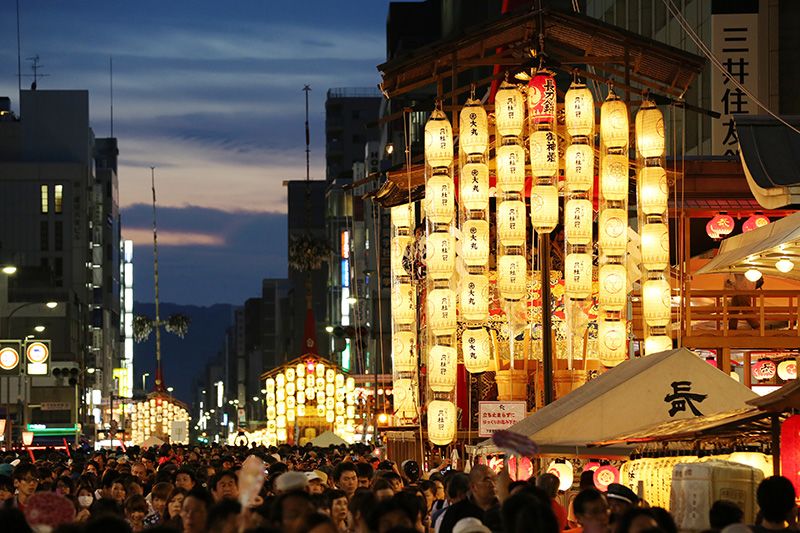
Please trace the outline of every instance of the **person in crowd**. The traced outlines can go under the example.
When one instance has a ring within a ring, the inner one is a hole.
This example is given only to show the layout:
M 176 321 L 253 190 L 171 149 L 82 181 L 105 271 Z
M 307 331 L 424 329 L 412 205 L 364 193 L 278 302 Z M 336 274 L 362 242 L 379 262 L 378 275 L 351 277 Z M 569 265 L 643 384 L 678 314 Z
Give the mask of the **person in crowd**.
M 187 466 L 182 466 L 184 467 L 179 468 L 175 476 L 175 486 L 185 489 L 187 491 L 191 491 L 195 487 L 196 483 L 196 478 L 193 469 Z
M 579 492 L 573 500 L 573 508 L 578 526 L 567 531 L 567 533 L 607 533 L 609 529 L 610 513 L 610 507 L 606 498 L 601 492 L 593 488 L 587 488 Z
M 610 508 L 611 513 L 610 518 L 610 524 L 615 528 L 620 519 L 629 511 L 637 506 L 639 502 L 638 496 L 628 487 L 618 483 L 611 483 L 608 487 L 606 494 Z
M 299 490 L 306 491 L 308 484 L 308 478 L 304 473 L 295 471 L 289 471 L 279 475 L 275 480 L 273 484 L 273 488 L 276 495 L 291 491 Z
M 6 502 L 13 501 L 14 497 L 15 490 L 14 486 L 14 482 L 10 476 L 4 475 L 0 475 L 0 508 L 5 506 Z
M 758 504 L 761 523 L 751 527 L 755 533 L 761 533 L 777 531 L 794 530 L 796 526 L 796 493 L 792 482 L 784 476 L 772 476 L 763 480 L 757 488 L 756 499 Z
M 126 499 L 124 507 L 125 516 L 126 520 L 134 532 L 139 532 L 145 529 L 144 519 L 148 512 L 148 505 L 143 495 L 135 494 Z
M 160 482 L 153 485 L 152 489 L 148 496 L 150 497 L 150 510 L 144 521 L 145 527 L 149 527 L 160 524 L 166 508 L 167 501 L 173 489 L 171 484 L 164 482 Z
M 365 462 L 363 463 L 356 463 L 356 470 L 357 476 L 358 488 L 364 488 L 369 489 L 371 485 L 374 475 L 374 469 L 370 463 Z
M 441 521 L 448 507 L 466 498 L 469 490 L 469 476 L 461 472 L 455 472 L 448 478 L 446 488 L 446 502 L 439 510 L 435 511 L 431 514 L 431 524 L 437 533 L 441 525 Z
M 316 512 L 315 507 L 309 494 L 303 491 L 291 491 L 282 494 L 274 499 L 271 506 L 270 513 L 270 520 L 274 526 L 283 532 L 290 533 L 298 533 L 304 530 L 304 525 L 307 518 Z
M 742 523 L 744 518 L 744 513 L 740 507 L 733 501 L 722 499 L 714 502 L 709 510 L 709 520 L 710 528 L 707 533 L 717 533 L 729 525 Z
M 553 474 L 548 472 L 541 475 L 536 479 L 536 486 L 544 491 L 550 500 L 550 504 L 557 520 L 559 532 L 567 527 L 567 511 L 557 500 L 560 481 L 558 477 Z
M 325 493 L 328 502 L 327 506 L 331 518 L 338 531 L 345 532 L 349 529 L 347 521 L 348 517 L 348 504 L 350 497 L 342 490 L 330 490 Z
M 212 496 L 204 489 L 196 488 L 187 493 L 182 505 L 180 516 L 183 529 L 183 533 L 200 533 L 207 531 L 207 520 L 209 510 L 213 504 Z
M 149 492 L 149 487 L 150 487 L 148 471 L 146 467 L 142 461 L 138 461 L 131 464 L 131 473 L 139 482 L 146 491 Z
M 382 474 L 383 479 L 387 480 L 390 484 L 392 489 L 396 494 L 403 490 L 404 486 L 401 476 L 397 472 L 389 471 Z
M 337 488 L 345 493 L 349 501 L 358 487 L 357 470 L 354 464 L 350 462 L 341 462 L 334 470 L 333 478 Z
M 455 524 L 464 517 L 474 517 L 479 519 L 492 530 L 500 530 L 499 504 L 496 493 L 496 473 L 486 465 L 476 465 L 469 473 L 469 491 L 466 497 L 460 501 L 449 506 L 444 515 L 438 533 L 452 533 Z
M 394 496 L 395 492 L 392 487 L 390 483 L 386 479 L 382 478 L 377 478 L 374 482 L 372 486 L 372 491 L 374 494 L 377 501 L 383 501 L 389 499 Z
M 349 502 L 348 509 L 350 520 L 351 531 L 354 533 L 369 533 L 369 527 L 367 521 L 367 517 L 370 511 L 378 502 L 376 495 L 370 490 L 359 487 Z
M 579 481 L 578 492 L 571 494 L 568 500 L 567 524 L 569 528 L 575 528 L 580 527 L 574 512 L 574 500 L 580 492 L 589 489 L 595 489 L 596 487 L 594 481 L 594 471 L 590 470 L 586 470 L 581 473 Z
M 16 494 L 14 501 L 13 506 L 24 512 L 26 501 L 36 492 L 39 482 L 38 471 L 34 465 L 29 463 L 22 463 L 15 467 L 12 478 Z
M 315 470 L 305 473 L 308 483 L 306 489 L 309 494 L 322 494 L 326 488 L 327 482 L 327 476 L 325 473 L 318 470 Z
M 172 491 L 167 499 L 165 509 L 162 518 L 162 524 L 173 527 L 178 529 L 182 529 L 180 514 L 183 504 L 183 502 L 188 492 L 184 489 L 175 487 Z
M 94 495 L 94 491 L 91 485 L 81 484 L 76 491 L 77 496 L 76 499 L 76 521 L 80 523 L 87 521 L 90 518 L 91 514 L 89 510 L 95 501 Z
M 620 518 L 616 524 L 615 533 L 627 533 L 662 532 L 659 526 L 655 516 L 651 509 L 647 508 L 630 507 Z
M 64 496 L 70 498 L 74 497 L 75 484 L 72 478 L 67 475 L 61 475 L 56 481 L 55 488 L 55 492 Z
M 238 483 L 238 479 L 235 473 L 230 470 L 224 470 L 213 477 L 210 484 L 210 487 L 215 501 L 220 501 L 225 498 L 235 499 L 239 497 Z
M 408 509 L 403 505 L 394 496 L 390 499 L 382 501 L 377 504 L 368 515 L 368 521 L 369 531 L 376 533 L 386 533 L 395 528 L 406 528 L 413 531 L 414 525 L 414 517 L 410 514 Z
M 239 531 L 238 524 L 240 515 L 242 511 L 242 506 L 239 501 L 230 499 L 224 499 L 214 504 L 209 510 L 207 521 L 207 530 L 211 533 L 235 533 Z

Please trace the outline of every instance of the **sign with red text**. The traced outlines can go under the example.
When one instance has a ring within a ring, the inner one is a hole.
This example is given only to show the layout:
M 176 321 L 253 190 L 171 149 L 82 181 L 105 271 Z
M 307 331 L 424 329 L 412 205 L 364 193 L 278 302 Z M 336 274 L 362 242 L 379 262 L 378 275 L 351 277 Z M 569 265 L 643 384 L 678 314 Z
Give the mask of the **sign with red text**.
M 510 401 L 506 402 L 494 401 L 481 401 L 479 404 L 479 437 L 490 437 L 497 431 L 507 429 L 511 426 L 524 419 L 527 413 L 526 405 L 526 401 Z

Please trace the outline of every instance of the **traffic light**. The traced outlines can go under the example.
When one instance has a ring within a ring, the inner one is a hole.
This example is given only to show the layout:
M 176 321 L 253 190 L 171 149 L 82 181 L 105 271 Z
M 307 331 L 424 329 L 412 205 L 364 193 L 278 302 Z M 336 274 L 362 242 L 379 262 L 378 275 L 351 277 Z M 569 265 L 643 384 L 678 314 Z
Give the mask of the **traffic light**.
M 57 367 L 58 368 L 53 368 L 52 372 L 53 376 L 57 379 L 62 379 L 66 380 L 70 386 L 74 386 L 78 384 L 78 378 L 79 372 L 78 368 L 74 367 L 67 368 Z

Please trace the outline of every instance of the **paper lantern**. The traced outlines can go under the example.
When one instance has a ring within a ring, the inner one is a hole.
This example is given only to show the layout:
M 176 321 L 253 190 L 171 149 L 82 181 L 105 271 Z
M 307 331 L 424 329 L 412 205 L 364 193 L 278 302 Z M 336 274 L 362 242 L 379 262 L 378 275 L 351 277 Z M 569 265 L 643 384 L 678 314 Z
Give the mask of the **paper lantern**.
M 455 347 L 435 345 L 429 348 L 428 354 L 427 369 L 428 386 L 435 392 L 451 392 L 455 387 L 456 381 L 457 351 Z
M 413 214 L 413 206 L 410 204 L 406 204 L 391 208 L 391 220 L 393 225 L 399 228 L 409 228 L 414 225 Z
M 638 179 L 638 191 L 639 207 L 644 215 L 661 215 L 665 213 L 667 209 L 668 197 L 669 193 L 666 172 L 663 168 L 659 166 L 653 167 L 645 167 L 640 169 Z
M 800 488 L 800 415 L 791 415 L 781 424 L 780 443 L 780 450 L 781 474 L 789 479 L 792 483 L 796 491 Z
M 628 237 L 627 236 L 627 215 L 625 210 L 614 208 L 608 208 L 601 210 L 598 225 L 598 244 L 604 254 L 610 256 L 621 256 L 626 253 Z
M 484 321 L 488 319 L 489 297 L 489 284 L 487 276 L 482 274 L 469 274 L 462 277 L 460 281 L 461 287 L 460 293 L 461 297 L 461 318 L 465 321 Z
M 435 174 L 427 180 L 425 188 L 425 213 L 427 218 L 432 222 L 439 224 L 449 224 L 452 220 L 455 210 L 454 205 L 454 184 L 452 178 L 447 174 Z
M 355 379 L 352 377 L 347 377 L 345 384 L 345 387 L 348 392 L 353 392 L 355 389 Z
M 295 383 L 293 382 L 288 382 L 285 388 L 287 396 L 290 397 L 294 396 L 295 392 L 296 392 L 295 387 Z
M 525 183 L 525 152 L 521 145 L 514 144 L 508 144 L 496 148 L 496 160 L 497 186 L 503 193 L 514 192 L 519 192 L 523 190 Z
M 324 378 L 326 369 L 326 365 L 320 362 L 316 364 L 315 369 L 315 373 L 317 378 Z
M 448 232 L 433 232 L 428 234 L 426 245 L 426 252 L 427 274 L 431 279 L 438 280 L 449 279 L 453 274 L 455 270 L 455 238 Z
M 461 256 L 465 264 L 469 266 L 484 266 L 487 264 L 490 252 L 489 247 L 489 222 L 485 220 L 473 219 L 464 221 L 461 230 Z
M 787 273 L 793 270 L 795 264 L 790 260 L 786 258 L 781 258 L 780 260 L 776 261 L 775 266 L 776 270 L 782 273 Z
M 334 423 L 335 419 L 335 413 L 332 411 L 326 410 L 325 417 L 327 423 Z
M 710 232 L 709 235 L 713 238 L 725 237 L 731 233 L 735 227 L 735 223 L 732 217 L 724 213 L 713 216 L 707 227 L 707 232 L 709 229 L 717 236 L 713 236 Z
M 615 467 L 611 465 L 602 465 L 594 471 L 593 480 L 595 487 L 602 492 L 607 492 L 609 485 L 613 483 L 620 483 L 620 471 Z
M 603 154 L 601 164 L 600 185 L 602 197 L 607 200 L 616 201 L 620 201 L 627 200 L 629 189 L 629 165 L 628 156 L 624 154 Z
M 453 290 L 449 289 L 432 289 L 427 296 L 427 311 L 428 325 L 435 335 L 448 335 L 454 333 L 457 325 L 456 308 L 456 298 Z
M 607 148 L 623 148 L 627 146 L 629 141 L 629 126 L 627 105 L 610 90 L 608 97 L 601 107 L 600 128 L 601 137 L 603 142 Z
M 435 109 L 432 113 L 430 118 L 425 125 L 425 159 L 427 164 L 433 168 L 442 167 L 447 167 L 453 162 L 453 140 L 452 127 L 445 114 L 440 109 Z
M 468 155 L 477 154 L 482 154 L 487 150 L 489 137 L 488 130 L 488 118 L 486 112 L 481 104 L 480 100 L 472 99 L 468 99 L 461 111 L 459 117 L 460 121 L 459 138 L 460 147 L 463 152 Z
M 558 139 L 554 132 L 545 130 L 532 132 L 529 137 L 531 168 L 532 175 L 538 177 L 548 177 L 555 176 L 558 171 Z
M 758 280 L 762 278 L 762 273 L 758 269 L 752 268 L 745 271 L 744 275 L 747 280 L 754 283 L 758 281 Z
M 588 191 L 592 187 L 594 180 L 594 158 L 593 147 L 587 144 L 577 144 L 573 143 L 567 149 L 565 155 L 565 184 L 568 191 L 573 192 L 583 192 Z
M 285 401 L 278 401 L 276 404 L 276 412 L 279 417 L 283 415 L 285 415 L 286 409 L 286 405 Z
M 287 423 L 293 423 L 296 419 L 296 413 L 294 409 L 287 409 L 286 413 L 286 417 Z
M 641 240 L 642 265 L 647 269 L 653 271 L 660 271 L 666 269 L 669 264 L 669 235 L 667 226 L 662 223 L 646 223 L 642 229 Z
M 572 136 L 589 136 L 593 133 L 595 118 L 594 98 L 591 92 L 584 84 L 572 83 L 565 95 L 564 100 L 565 121 L 568 133 Z
M 564 269 L 565 287 L 565 294 L 572 299 L 583 299 L 590 296 L 592 287 L 592 262 L 591 255 L 587 253 L 571 253 L 566 256 Z
M 665 335 L 652 335 L 645 338 L 644 347 L 644 351 L 645 355 L 650 355 L 667 351 L 672 349 L 672 339 Z
M 764 226 L 770 223 L 770 219 L 762 214 L 757 214 L 748 218 L 744 223 L 742 229 L 744 233 L 748 232 L 753 230 Z
M 625 307 L 627 303 L 627 288 L 626 269 L 624 265 L 608 263 L 600 267 L 598 275 L 599 287 L 599 302 L 600 306 L 607 310 L 619 311 Z
M 759 452 L 745 451 L 736 451 L 731 453 L 727 459 L 728 461 L 749 466 L 758 470 L 764 473 L 764 477 L 769 477 L 773 475 L 773 470 L 771 457 L 769 458 L 763 453 Z
M 462 350 L 464 365 L 467 371 L 471 373 L 480 373 L 488 370 L 491 356 L 490 349 L 490 337 L 488 331 L 484 328 L 479 328 L 475 329 L 465 329 L 462 334 Z
M 467 163 L 461 168 L 460 189 L 460 201 L 462 206 L 468 210 L 484 210 L 488 208 L 489 202 L 489 170 L 487 165 L 483 163 Z
M 402 378 L 393 380 L 393 403 L 395 411 L 395 415 L 401 418 L 415 418 L 417 414 L 418 405 L 416 400 L 415 387 L 412 383 L 411 379 Z
M 417 366 L 416 347 L 416 333 L 409 331 L 398 331 L 393 334 L 393 366 L 395 371 L 400 372 L 410 372 L 416 370 Z
M 285 375 L 282 373 L 278 373 L 280 374 L 277 374 L 275 379 L 276 381 L 276 387 L 279 389 L 285 387 L 285 381 L 286 383 Z
M 296 376 L 295 371 L 296 370 L 292 367 L 286 369 L 285 374 L 287 382 L 291 382 L 295 381 Z
M 785 360 L 778 364 L 777 371 L 778 377 L 782 380 L 786 381 L 796 379 L 797 377 L 797 371 L 796 360 Z
M 324 418 L 326 414 L 326 411 L 324 403 L 322 404 L 318 404 L 316 408 L 316 416 L 320 418 Z
M 526 235 L 525 205 L 523 201 L 517 200 L 507 200 L 500 203 L 497 212 L 497 237 L 500 243 L 505 246 L 521 246 L 525 243 Z
M 552 73 L 543 70 L 536 73 L 530 80 L 528 86 L 528 108 L 530 120 L 535 124 L 546 122 L 551 123 L 555 121 L 556 111 L 556 100 L 557 96 L 555 79 Z
M 305 377 L 302 377 L 298 376 L 296 380 L 296 389 L 299 391 L 297 392 L 302 391 L 305 389 L 306 382 Z
M 433 400 L 429 403 L 427 411 L 428 431 L 428 437 L 432 444 L 442 446 L 449 444 L 454 440 L 456 428 L 456 408 L 452 401 Z
M 559 217 L 558 191 L 556 186 L 552 185 L 534 185 L 531 190 L 531 217 L 532 227 L 539 232 L 549 233 L 554 229 L 558 223 Z
M 768 359 L 763 359 L 752 364 L 752 376 L 757 380 L 769 380 L 775 377 L 777 370 L 777 365 L 772 361 Z
M 662 112 L 655 105 L 652 101 L 645 101 L 636 115 L 635 125 L 637 146 L 638 151 L 642 158 L 653 158 L 663 156 L 665 148 L 665 142 L 663 116 Z
M 628 353 L 626 326 L 626 321 L 611 321 L 602 319 L 598 321 L 598 358 L 603 365 L 607 367 L 613 367 L 627 359 Z
M 327 383 L 334 383 L 336 374 L 335 370 L 332 368 L 327 368 L 325 374 L 325 379 Z
M 416 318 L 416 300 L 413 288 L 410 283 L 396 283 L 392 289 L 391 302 L 392 316 L 396 324 L 401 325 L 405 325 L 413 323 Z
M 671 290 L 669 282 L 664 279 L 652 279 L 644 282 L 642 288 L 642 298 L 643 314 L 645 322 L 648 326 L 653 327 L 665 326 L 669 324 L 671 319 Z
M 566 240 L 569 244 L 578 245 L 586 245 L 590 243 L 592 239 L 592 235 L 593 209 L 591 201 L 584 199 L 569 199 L 565 205 L 564 220 Z
M 706 225 L 706 232 L 709 237 L 715 240 L 719 239 L 720 235 L 715 231 L 712 225 L 712 220 L 709 220 L 707 224 Z
M 547 466 L 547 473 L 553 474 L 559 478 L 559 491 L 566 491 L 571 488 L 574 480 L 574 476 L 572 464 L 566 460 L 554 460 Z
M 502 136 L 521 136 L 525 118 L 524 103 L 524 99 L 522 94 L 518 87 L 507 82 L 502 82 L 497 92 L 495 98 L 495 121 L 498 133 Z
M 518 300 L 524 297 L 526 293 L 526 281 L 527 273 L 525 256 L 517 255 L 504 255 L 499 257 L 497 268 L 497 286 L 502 298 L 509 300 Z

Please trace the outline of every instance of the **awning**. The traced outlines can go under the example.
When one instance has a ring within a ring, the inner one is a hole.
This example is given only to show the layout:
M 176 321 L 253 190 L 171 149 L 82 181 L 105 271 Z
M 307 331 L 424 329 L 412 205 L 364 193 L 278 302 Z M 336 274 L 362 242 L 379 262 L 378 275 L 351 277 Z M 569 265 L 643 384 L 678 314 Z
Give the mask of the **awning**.
M 704 266 L 695 275 L 725 272 L 743 272 L 755 268 L 765 274 L 800 280 L 800 211 L 751 231 L 725 239 L 720 246 L 719 253 Z M 780 272 L 776 267 L 776 262 L 784 258 L 794 262 L 794 268 L 788 272 Z
M 753 194 L 761 206 L 767 209 L 774 209 L 794 204 L 800 204 L 800 135 L 790 129 L 771 116 L 753 115 L 733 115 L 739 144 L 740 156 L 747 180 Z M 781 117 L 787 122 L 795 127 L 800 126 L 800 117 Z

